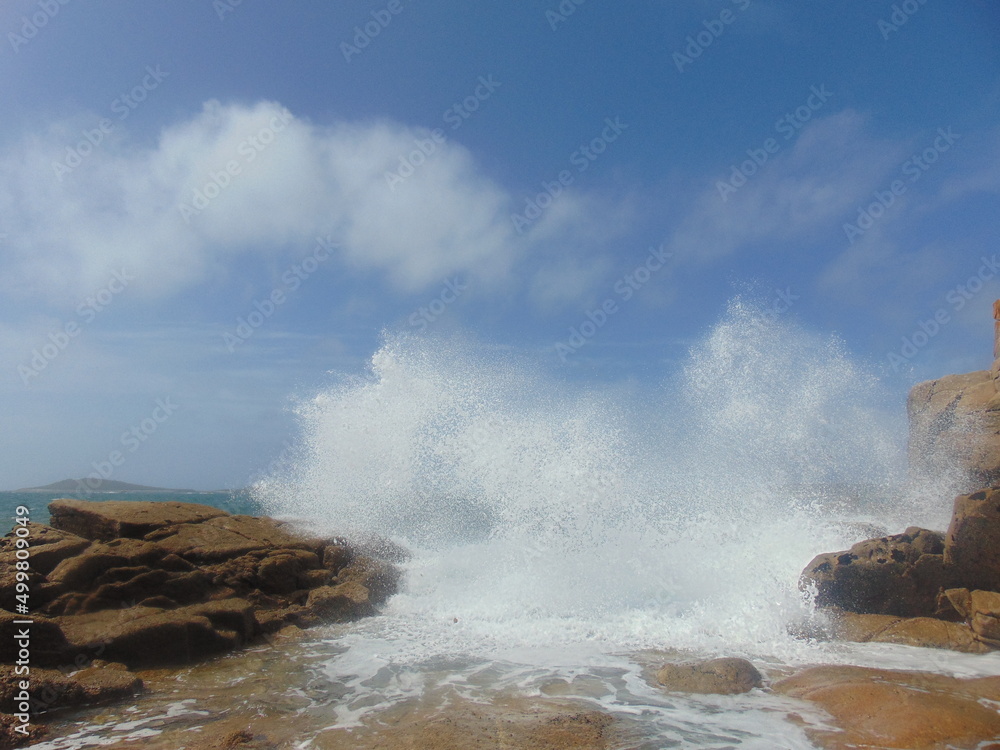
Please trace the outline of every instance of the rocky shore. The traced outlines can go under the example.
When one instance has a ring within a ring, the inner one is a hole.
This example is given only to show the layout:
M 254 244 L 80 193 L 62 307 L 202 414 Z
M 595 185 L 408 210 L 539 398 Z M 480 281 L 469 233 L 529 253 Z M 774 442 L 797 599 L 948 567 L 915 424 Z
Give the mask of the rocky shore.
M 245 646 L 280 631 L 292 631 L 321 623 L 352 620 L 374 614 L 378 605 L 395 591 L 399 571 L 373 554 L 364 554 L 342 540 L 306 537 L 285 523 L 266 518 L 232 515 L 218 508 L 178 502 L 92 502 L 64 499 L 50 503 L 51 525 L 27 524 L 20 537 L 12 531 L 0 543 L 0 706 L 13 706 L 23 678 L 16 635 L 27 629 L 30 635 L 30 700 L 34 740 L 43 729 L 34 722 L 63 709 L 122 699 L 144 689 L 133 669 L 190 663 Z M 30 601 L 30 626 L 21 625 L 26 616 L 18 614 L 17 538 L 27 539 L 30 568 L 26 580 Z M 12 729 L 20 723 L 11 715 L 2 715 L 1 748 L 29 739 Z
M 912 527 L 899 534 L 859 542 L 848 550 L 818 555 L 803 571 L 802 585 L 815 591 L 815 604 L 830 613 L 834 635 L 850 640 L 884 642 L 953 649 L 973 653 L 983 653 L 1000 648 L 1000 488 L 992 488 L 957 497 L 948 533 Z
M 307 734 L 318 748 L 523 748 L 527 750 L 608 750 L 640 741 L 637 726 L 556 691 L 533 697 L 496 693 L 487 704 L 430 691 L 419 700 L 392 707 L 364 726 L 342 727 L 330 712 L 331 699 L 303 713 L 288 686 L 300 678 L 309 653 L 291 659 L 301 629 L 323 623 L 345 623 L 371 615 L 396 591 L 399 576 L 386 551 L 354 547 L 342 539 L 312 537 L 274 519 L 233 515 L 215 508 L 184 503 L 53 501 L 50 525 L 25 525 L 29 554 L 30 619 L 32 736 L 14 734 L 15 718 L 3 715 L 0 749 L 41 738 L 47 718 L 116 702 L 146 700 L 170 717 L 172 695 L 180 691 L 206 709 L 201 721 L 160 719 L 155 735 L 125 738 L 111 748 L 281 748 L 297 746 Z M 1000 649 L 1000 368 L 916 385 L 909 400 L 913 475 L 944 470 L 960 472 L 971 491 L 956 497 L 947 531 L 918 528 L 862 541 L 845 550 L 817 555 L 804 569 L 799 585 L 811 593 L 824 625 L 803 634 L 807 637 L 908 645 L 984 655 Z M 962 679 L 939 673 L 822 665 L 796 669 L 768 667 L 737 658 L 690 660 L 673 653 L 636 658 L 648 683 L 673 696 L 754 694 L 788 701 L 787 719 L 825 750 L 864 748 L 1000 750 L 1000 676 Z M 13 530 L 0 544 L 0 707 L 16 706 L 18 649 L 18 537 Z M 269 647 L 244 651 L 234 660 L 211 658 L 266 641 Z M 803 718 L 793 706 L 813 707 L 823 719 Z

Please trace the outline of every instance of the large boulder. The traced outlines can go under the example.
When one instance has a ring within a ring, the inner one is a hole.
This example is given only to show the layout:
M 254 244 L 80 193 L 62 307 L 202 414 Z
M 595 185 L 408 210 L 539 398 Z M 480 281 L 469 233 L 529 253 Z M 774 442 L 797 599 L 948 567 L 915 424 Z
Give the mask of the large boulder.
M 944 557 L 946 562 L 955 569 L 955 585 L 971 589 L 1000 590 L 1000 487 L 982 490 L 955 498 L 952 518 L 945 541 Z
M 656 676 L 657 682 L 668 691 L 707 694 L 740 694 L 763 686 L 763 678 L 751 662 L 741 658 L 726 657 L 686 664 L 667 664 L 657 671 Z
M 909 456 L 911 471 L 917 476 L 930 476 L 957 468 L 965 474 L 970 487 L 981 487 L 1000 481 L 1000 401 L 993 373 L 987 369 L 966 374 L 952 375 L 918 384 L 911 389 L 907 405 L 910 429 L 909 438 Z
M 802 571 L 802 587 L 815 589 L 815 604 L 834 613 L 834 634 L 847 640 L 878 641 L 945 647 L 973 653 L 1000 647 L 1000 486 L 957 497 L 947 535 L 912 527 L 902 534 L 859 542 L 847 551 L 819 555 Z M 867 616 L 887 616 L 918 619 L 908 622 L 847 617 L 852 613 Z
M 945 564 L 943 534 L 911 526 L 901 534 L 863 541 L 844 551 L 817 555 L 802 573 L 802 586 L 815 586 L 817 606 L 836 607 L 857 613 L 892 615 L 904 617 L 933 616 L 937 610 L 937 596 L 941 590 L 954 585 L 951 571 Z

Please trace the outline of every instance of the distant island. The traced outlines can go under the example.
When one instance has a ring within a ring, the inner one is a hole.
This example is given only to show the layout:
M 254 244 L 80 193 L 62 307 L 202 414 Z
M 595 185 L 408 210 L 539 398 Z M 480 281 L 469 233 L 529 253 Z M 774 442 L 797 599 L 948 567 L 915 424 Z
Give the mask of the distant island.
M 121 491 L 134 492 L 189 493 L 195 490 L 161 488 L 128 483 L 119 481 L 91 477 L 84 479 L 66 479 L 43 486 L 19 489 L 14 492 L 78 492 L 82 488 L 89 492 L 117 492 Z

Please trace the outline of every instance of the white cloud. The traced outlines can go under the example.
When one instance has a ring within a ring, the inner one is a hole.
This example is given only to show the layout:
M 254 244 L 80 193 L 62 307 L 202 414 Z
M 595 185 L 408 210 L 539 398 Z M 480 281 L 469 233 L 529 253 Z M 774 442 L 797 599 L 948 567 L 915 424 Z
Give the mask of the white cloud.
M 508 216 L 511 198 L 500 186 L 480 174 L 470 153 L 462 145 L 441 142 L 409 178 L 391 189 L 385 178 L 429 133 L 389 122 L 319 126 L 291 116 L 276 102 L 259 102 L 252 106 L 226 105 L 211 101 L 194 117 L 164 129 L 153 147 L 134 147 L 117 129 L 76 168 L 58 178 L 55 168 L 80 132 L 59 123 L 0 154 L 0 231 L 8 235 L 0 250 L 0 284 L 9 294 L 71 302 L 103 286 L 112 270 L 124 267 L 136 277 L 135 292 L 145 296 L 164 296 L 201 281 L 244 254 L 303 253 L 325 234 L 341 245 L 342 258 L 352 266 L 383 271 L 397 286 L 410 291 L 434 284 L 455 273 L 482 280 L 501 280 L 532 244 L 532 233 L 517 237 Z M 551 234 L 551 224 L 571 221 L 578 195 L 562 196 L 564 221 L 539 222 L 540 234 Z M 196 207 L 195 194 L 214 195 L 219 183 L 229 183 L 200 210 L 181 212 L 181 203 Z M 239 174 L 225 175 L 227 165 L 238 167 Z M 249 138 L 272 141 L 260 148 Z
M 850 109 L 808 124 L 791 147 L 778 139 L 782 149 L 724 201 L 715 184 L 698 195 L 668 244 L 680 260 L 684 257 L 710 260 L 730 255 L 751 243 L 799 239 L 818 229 L 829 231 L 832 240 L 837 240 L 842 217 L 850 217 L 856 205 L 873 191 L 884 187 L 882 181 L 903 160 L 904 149 L 878 141 L 864 133 L 864 118 Z M 728 172 L 717 179 L 730 178 Z M 760 143 L 747 145 L 758 149 Z

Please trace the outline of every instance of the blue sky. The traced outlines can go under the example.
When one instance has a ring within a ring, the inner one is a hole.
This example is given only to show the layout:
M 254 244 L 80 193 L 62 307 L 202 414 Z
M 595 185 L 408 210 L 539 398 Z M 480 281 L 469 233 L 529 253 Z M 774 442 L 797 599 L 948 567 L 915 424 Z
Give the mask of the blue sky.
M 124 457 L 113 478 L 167 486 L 239 487 L 271 461 L 294 430 L 289 405 L 341 373 L 362 373 L 385 329 L 423 336 L 459 335 L 531 358 L 558 379 L 587 384 L 656 383 L 724 316 L 728 300 L 741 293 L 809 331 L 840 337 L 853 355 L 879 375 L 898 409 L 914 381 L 990 366 L 992 300 L 1000 296 L 1000 8 L 986 1 L 800 3 L 748 0 L 603 2 L 572 0 L 477 5 L 449 0 L 266 3 L 261 0 L 187 0 L 133 4 L 92 0 L 7 0 L 0 9 L 0 409 L 0 486 L 11 488 L 88 474 L 117 449 Z

